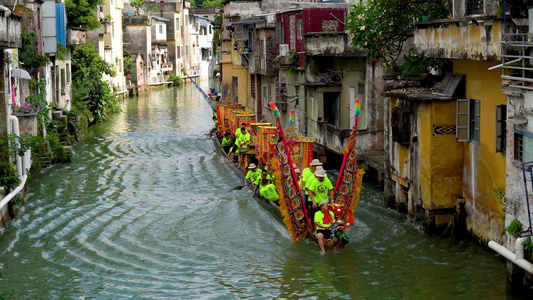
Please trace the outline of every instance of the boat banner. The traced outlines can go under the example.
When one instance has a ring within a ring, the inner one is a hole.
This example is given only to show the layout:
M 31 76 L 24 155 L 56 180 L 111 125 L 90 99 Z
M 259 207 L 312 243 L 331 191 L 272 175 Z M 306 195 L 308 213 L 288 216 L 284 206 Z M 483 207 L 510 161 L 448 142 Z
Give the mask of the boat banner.
M 206 101 L 211 107 L 213 111 L 213 114 L 216 116 L 217 111 L 215 102 L 211 99 L 205 93 L 196 83 L 187 73 L 186 75 L 196 87 L 199 90 Z
M 296 181 L 294 181 L 290 163 L 288 153 L 283 141 L 280 136 L 274 146 L 279 169 L 280 179 L 280 183 L 283 189 L 283 193 L 284 197 L 280 197 L 280 209 L 282 213 L 284 221 L 291 235 L 292 241 L 293 243 L 306 236 L 309 223 L 307 217 L 306 219 L 304 204 Z
M 347 146 L 344 150 L 344 158 L 336 185 L 335 190 L 335 198 L 334 202 L 338 204 L 343 205 L 346 209 L 345 215 L 342 218 L 348 226 L 353 225 L 353 215 L 355 212 L 356 207 L 359 200 L 359 195 L 362 188 L 362 179 L 364 171 L 358 169 L 357 161 L 356 144 L 357 123 L 358 117 L 360 114 L 359 103 L 359 99 L 355 99 L 355 109 L 356 107 L 355 116 L 356 116 L 351 135 L 348 140 Z

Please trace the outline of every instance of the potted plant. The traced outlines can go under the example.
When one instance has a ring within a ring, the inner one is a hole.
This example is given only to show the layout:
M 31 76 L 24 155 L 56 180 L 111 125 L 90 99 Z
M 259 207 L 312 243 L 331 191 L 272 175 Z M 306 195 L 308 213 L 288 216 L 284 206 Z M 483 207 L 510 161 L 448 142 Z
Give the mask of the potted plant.
M 495 15 L 503 15 L 504 11 L 503 4 L 504 6 L 504 0 L 490 0 L 489 3 L 493 6 L 495 11 Z
M 414 56 L 409 54 L 410 55 L 404 55 L 404 63 L 397 68 L 401 73 L 402 76 L 409 75 L 418 75 L 419 77 L 421 87 L 430 88 L 433 84 L 433 73 L 437 74 L 441 74 L 444 70 L 446 66 L 448 60 L 439 58 L 429 57 Z

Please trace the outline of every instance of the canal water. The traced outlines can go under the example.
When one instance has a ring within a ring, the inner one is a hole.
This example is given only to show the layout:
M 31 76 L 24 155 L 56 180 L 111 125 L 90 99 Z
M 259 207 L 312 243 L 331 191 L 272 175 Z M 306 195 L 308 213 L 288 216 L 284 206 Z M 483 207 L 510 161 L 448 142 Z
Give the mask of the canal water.
M 26 204 L 19 217 L 0 233 L 0 262 L 3 277 L 0 281 L 0 296 L 6 299 L 33 298 L 118 298 L 231 299 L 242 298 L 265 299 L 279 298 L 388 299 L 500 299 L 508 297 L 505 286 L 505 264 L 495 254 L 471 243 L 430 236 L 408 221 L 407 217 L 382 207 L 382 191 L 377 187 L 366 183 L 356 215 L 356 224 L 347 232 L 351 242 L 340 254 L 319 255 L 319 246 L 307 240 L 292 244 L 282 222 L 250 196 L 250 190 L 231 190 L 243 182 L 227 166 L 223 157 L 216 153 L 213 142 L 204 135 L 212 126 L 210 109 L 192 85 L 155 92 L 125 101 L 122 111 L 108 121 L 93 128 L 85 140 L 74 147 L 74 157 L 72 163 L 56 165 L 33 176 Z M 200 85 L 207 91 L 206 82 Z

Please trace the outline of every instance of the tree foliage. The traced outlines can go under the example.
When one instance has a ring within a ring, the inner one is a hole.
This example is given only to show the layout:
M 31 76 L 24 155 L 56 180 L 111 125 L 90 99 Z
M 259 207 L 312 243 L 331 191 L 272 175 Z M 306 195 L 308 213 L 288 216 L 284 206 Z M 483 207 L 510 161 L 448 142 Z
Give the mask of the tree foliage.
M 216 7 L 222 7 L 222 0 L 206 0 L 202 3 L 201 7 L 207 7 L 211 8 Z
M 97 16 L 96 10 L 98 6 L 105 4 L 105 0 L 66 0 L 65 4 L 67 15 L 68 22 L 70 26 L 75 27 L 81 27 L 90 30 L 101 27 L 100 21 Z
M 409 38 L 413 37 L 414 23 L 420 20 L 422 16 L 430 16 L 433 18 L 440 18 L 447 17 L 450 11 L 449 8 L 451 2 L 448 0 L 426 0 L 422 1 L 412 0 L 368 0 L 352 6 L 349 14 L 347 18 L 347 28 L 352 35 L 353 33 L 352 46 L 366 50 L 371 57 L 375 59 L 385 67 L 394 70 L 396 69 L 398 60 L 401 56 L 403 50 L 409 50 L 404 48 L 405 43 Z
M 124 75 L 130 75 L 133 73 L 134 67 L 135 66 L 133 61 L 130 56 L 124 56 L 124 63 L 123 61 L 124 69 Z
M 139 13 L 140 9 L 145 5 L 144 0 L 131 0 L 130 2 L 130 6 L 134 8 L 136 13 L 136 15 L 140 15 Z
M 94 123 L 107 119 L 106 111 L 118 111 L 117 100 L 107 83 L 103 79 L 103 74 L 114 75 L 110 65 L 101 58 L 95 50 L 94 45 L 89 43 L 84 45 L 75 46 L 72 55 L 73 100 L 74 98 L 76 108 L 85 107 L 88 111 L 89 120 Z M 83 103 L 83 106 L 78 105 Z

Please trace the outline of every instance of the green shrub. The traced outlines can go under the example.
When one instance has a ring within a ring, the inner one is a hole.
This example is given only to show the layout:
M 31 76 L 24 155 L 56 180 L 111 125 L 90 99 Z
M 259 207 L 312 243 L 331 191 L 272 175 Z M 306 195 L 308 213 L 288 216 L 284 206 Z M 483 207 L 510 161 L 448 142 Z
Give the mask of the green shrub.
M 6 195 L 7 194 L 13 190 L 19 185 L 20 185 L 21 181 L 17 174 L 15 167 L 13 164 L 6 162 L 0 162 L 0 186 L 3 186 L 5 190 Z
M 178 86 L 182 84 L 183 82 L 183 78 L 180 77 L 173 74 L 171 74 L 168 79 L 170 81 L 172 81 L 174 86 Z
M 521 222 L 517 219 L 515 218 L 510 224 L 507 229 L 507 230 L 510 235 L 514 235 L 515 233 L 519 233 L 523 231 L 523 226 Z

